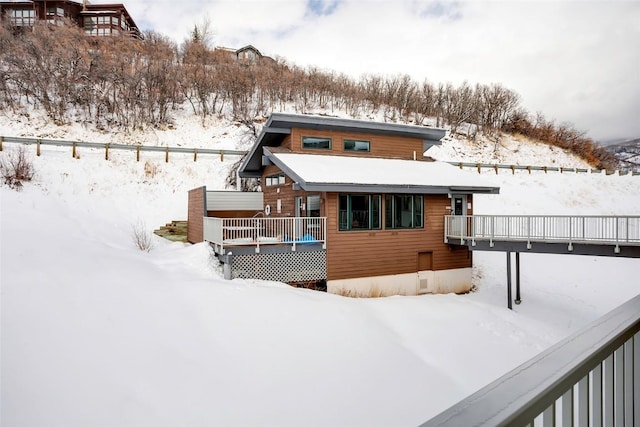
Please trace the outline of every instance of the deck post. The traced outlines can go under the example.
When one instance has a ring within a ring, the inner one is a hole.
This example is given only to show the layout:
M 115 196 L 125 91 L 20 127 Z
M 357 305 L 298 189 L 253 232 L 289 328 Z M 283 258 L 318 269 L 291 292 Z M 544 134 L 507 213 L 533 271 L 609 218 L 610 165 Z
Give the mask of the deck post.
M 507 258 L 507 291 L 508 307 L 511 311 L 512 309 L 512 284 L 511 263 L 511 253 L 512 252 L 508 251 L 506 252 Z
M 516 252 L 515 254 L 515 258 L 516 264 L 515 262 L 516 276 L 516 293 L 515 302 L 518 306 L 521 302 L 520 291 L 520 252 Z
M 231 280 L 232 278 L 232 274 L 233 254 L 230 252 L 223 257 L 225 258 L 221 260 L 223 263 L 223 276 L 225 280 Z

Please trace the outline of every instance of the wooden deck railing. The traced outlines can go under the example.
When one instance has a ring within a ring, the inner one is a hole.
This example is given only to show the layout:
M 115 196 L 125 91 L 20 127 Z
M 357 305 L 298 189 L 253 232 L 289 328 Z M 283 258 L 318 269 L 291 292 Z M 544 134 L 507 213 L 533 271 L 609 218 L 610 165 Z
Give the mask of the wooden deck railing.
M 290 245 L 294 251 L 297 245 L 303 244 L 320 243 L 326 246 L 326 217 L 295 217 L 273 218 L 258 217 L 248 218 L 228 218 L 204 217 L 204 229 L 203 234 L 204 240 L 214 244 L 219 253 L 224 254 L 229 247 L 252 246 L 256 248 L 256 252 L 260 252 L 260 247 L 266 245 Z

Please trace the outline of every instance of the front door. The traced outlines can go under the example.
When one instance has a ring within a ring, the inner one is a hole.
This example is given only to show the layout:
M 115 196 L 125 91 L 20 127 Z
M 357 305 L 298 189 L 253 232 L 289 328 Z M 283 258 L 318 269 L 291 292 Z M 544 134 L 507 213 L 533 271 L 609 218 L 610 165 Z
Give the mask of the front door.
M 452 214 L 458 216 L 466 216 L 467 211 L 466 208 L 466 195 L 454 195 L 452 198 Z
M 466 225 L 467 207 L 467 199 L 466 195 L 453 195 L 451 200 L 452 200 L 451 212 L 453 216 L 461 217 L 459 218 L 453 218 L 451 225 L 451 234 L 462 237 L 466 235 L 467 223 Z

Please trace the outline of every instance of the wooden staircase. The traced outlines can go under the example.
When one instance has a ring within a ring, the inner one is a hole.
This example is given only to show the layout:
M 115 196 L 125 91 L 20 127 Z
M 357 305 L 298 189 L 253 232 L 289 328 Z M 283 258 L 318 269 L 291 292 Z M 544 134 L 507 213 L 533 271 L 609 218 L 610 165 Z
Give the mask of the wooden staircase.
M 154 234 L 172 241 L 179 242 L 187 243 L 187 231 L 188 221 L 173 221 L 165 225 L 156 230 L 154 230 Z

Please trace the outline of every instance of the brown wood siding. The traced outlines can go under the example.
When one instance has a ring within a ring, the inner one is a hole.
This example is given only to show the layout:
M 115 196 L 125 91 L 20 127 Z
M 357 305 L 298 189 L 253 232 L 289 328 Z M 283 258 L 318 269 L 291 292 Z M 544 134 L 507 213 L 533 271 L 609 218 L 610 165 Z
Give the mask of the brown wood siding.
M 433 270 L 441 270 L 471 267 L 471 258 L 467 247 L 453 247 L 443 243 L 444 231 L 444 215 L 448 214 L 451 201 L 446 195 L 425 195 L 425 225 L 424 229 L 406 230 L 344 231 L 338 231 L 338 200 L 337 193 L 329 193 L 326 197 L 325 209 L 327 218 L 327 278 L 331 280 L 417 272 L 418 254 L 422 252 L 432 252 Z
M 262 176 L 262 188 L 264 196 L 264 205 L 269 205 L 271 210 L 270 217 L 295 217 L 295 196 L 307 197 L 305 196 L 319 193 L 310 193 L 303 190 L 293 190 L 292 187 L 293 182 L 290 177 L 285 175 L 285 184 L 268 186 L 265 185 L 265 177 L 278 174 L 283 173 L 280 169 L 275 166 L 268 166 L 264 168 Z M 281 212 L 277 213 L 277 200 L 281 200 Z M 324 204 L 321 196 L 321 216 L 324 216 Z M 306 217 L 306 211 L 302 211 L 302 215 Z
M 203 241 L 203 218 L 205 214 L 205 197 L 206 187 L 199 187 L 188 192 L 188 219 L 187 238 L 190 243 L 198 243 Z
M 418 138 L 407 138 L 394 136 L 378 135 L 366 133 L 358 133 L 327 131 L 295 128 L 291 130 L 291 135 L 285 139 L 287 145 L 283 142 L 282 146 L 290 149 L 294 152 L 300 152 L 310 154 L 343 155 L 362 157 L 375 157 L 412 159 L 415 151 L 416 158 L 424 158 L 423 153 L 423 140 Z M 302 149 L 302 136 L 321 137 L 328 137 L 332 138 L 332 150 L 312 149 Z M 370 141 L 370 152 L 358 152 L 344 151 L 342 141 L 346 139 Z
M 285 137 L 280 146 L 284 148 L 292 149 L 291 148 L 291 136 L 289 135 Z

